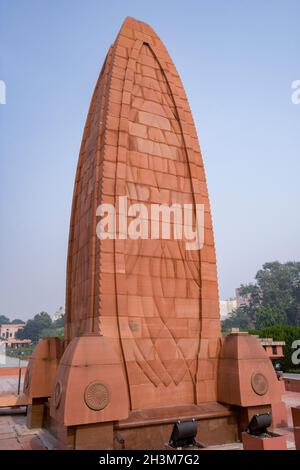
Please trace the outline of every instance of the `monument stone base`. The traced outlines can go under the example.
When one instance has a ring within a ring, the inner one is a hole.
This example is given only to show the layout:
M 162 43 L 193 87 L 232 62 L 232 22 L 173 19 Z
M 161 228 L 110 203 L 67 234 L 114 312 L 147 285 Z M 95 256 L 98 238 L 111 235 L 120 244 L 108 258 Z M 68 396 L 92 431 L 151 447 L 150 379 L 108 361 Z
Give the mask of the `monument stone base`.
M 238 432 L 236 412 L 227 407 L 218 403 L 207 403 L 196 406 L 196 405 L 173 407 L 151 410 L 134 411 L 130 413 L 128 419 L 122 421 L 71 426 L 64 426 L 50 416 L 49 404 L 46 408 L 47 410 L 43 426 L 57 439 L 57 449 L 70 450 L 165 450 L 168 445 L 174 424 L 179 420 L 187 420 L 196 419 L 198 424 L 198 430 L 196 441 L 209 445 L 225 444 L 237 441 Z

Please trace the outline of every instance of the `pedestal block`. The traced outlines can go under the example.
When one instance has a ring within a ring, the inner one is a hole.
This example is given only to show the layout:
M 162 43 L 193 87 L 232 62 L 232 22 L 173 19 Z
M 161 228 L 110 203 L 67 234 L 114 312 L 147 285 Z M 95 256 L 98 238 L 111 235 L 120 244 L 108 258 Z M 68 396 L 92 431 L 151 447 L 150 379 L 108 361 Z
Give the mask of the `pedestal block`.
M 246 333 L 233 333 L 226 337 L 223 344 L 220 355 L 218 373 L 218 400 L 223 403 L 237 406 L 240 410 L 240 430 L 244 430 L 254 413 L 272 411 L 273 417 L 273 426 L 281 425 L 286 422 L 286 411 L 281 399 L 283 392 L 283 383 L 278 380 L 275 371 L 269 358 L 264 349 L 256 338 Z
M 291 407 L 292 418 L 293 422 L 293 426 L 296 427 L 300 427 L 300 407 Z
M 28 406 L 27 421 L 27 426 L 31 428 L 38 427 L 42 427 L 44 411 L 44 405 L 51 394 L 56 372 L 63 350 L 63 343 L 59 338 L 49 337 L 40 340 L 36 348 L 35 349 L 27 367 L 24 382 L 24 394 L 32 399 L 32 404 Z
M 300 450 L 300 407 L 292 407 L 291 409 L 293 424 L 293 428 L 295 443 L 296 450 Z
M 272 433 L 267 433 L 270 435 L 267 437 L 263 437 L 251 435 L 246 432 L 242 433 L 242 438 L 243 446 L 244 450 L 287 450 L 286 437 L 278 434 Z
M 26 424 L 28 428 L 42 428 L 44 423 L 44 411 L 47 398 L 43 397 L 41 398 L 33 398 L 31 403 L 27 408 Z
M 118 343 L 99 335 L 88 334 L 78 338 L 74 338 L 68 346 L 61 360 L 57 373 L 50 402 L 50 416 L 67 429 L 66 435 L 74 434 L 73 442 L 74 448 L 79 449 L 108 449 L 113 448 L 113 441 L 112 422 L 128 418 L 129 404 L 128 391 L 119 349 Z M 101 423 L 110 423 L 100 427 Z M 60 439 L 62 443 L 64 439 Z

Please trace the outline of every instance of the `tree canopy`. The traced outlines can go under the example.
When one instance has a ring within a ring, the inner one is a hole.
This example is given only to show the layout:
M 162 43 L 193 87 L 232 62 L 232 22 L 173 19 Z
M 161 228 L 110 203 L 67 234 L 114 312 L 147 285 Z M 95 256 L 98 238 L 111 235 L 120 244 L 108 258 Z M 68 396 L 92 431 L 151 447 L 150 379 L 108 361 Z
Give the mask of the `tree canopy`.
M 11 321 L 10 320 L 9 318 L 4 315 L 0 315 L 0 325 L 5 324 L 25 324 L 25 322 L 23 320 L 19 319 L 15 319 Z
M 293 342 L 300 339 L 300 327 L 291 326 L 285 325 L 277 325 L 258 330 L 254 330 L 250 331 L 251 334 L 255 334 L 262 338 L 273 338 L 274 341 L 285 341 L 285 351 L 284 358 L 280 361 L 282 365 L 284 371 L 286 371 L 300 368 L 299 364 L 294 364 L 292 360 L 292 354 L 296 350 L 292 348 Z
M 64 314 L 63 316 L 59 318 L 55 321 L 48 327 L 42 330 L 41 333 L 40 337 L 56 337 L 63 338 L 64 336 Z
M 255 277 L 255 283 L 240 286 L 239 293 L 243 296 L 247 296 L 247 303 L 234 311 L 230 317 L 222 322 L 222 326 L 224 330 L 234 327 L 238 327 L 243 330 L 254 329 L 260 329 L 281 324 L 281 325 L 300 326 L 300 262 L 288 262 L 283 264 L 277 261 L 264 264 L 262 268 L 257 273 Z
M 33 319 L 28 320 L 23 329 L 17 331 L 16 336 L 17 339 L 30 339 L 34 342 L 37 342 L 41 337 L 43 330 L 49 328 L 52 324 L 51 318 L 47 312 L 42 312 L 35 315 Z
M 0 325 L 5 324 L 11 323 L 10 322 L 9 318 L 4 315 L 0 315 Z

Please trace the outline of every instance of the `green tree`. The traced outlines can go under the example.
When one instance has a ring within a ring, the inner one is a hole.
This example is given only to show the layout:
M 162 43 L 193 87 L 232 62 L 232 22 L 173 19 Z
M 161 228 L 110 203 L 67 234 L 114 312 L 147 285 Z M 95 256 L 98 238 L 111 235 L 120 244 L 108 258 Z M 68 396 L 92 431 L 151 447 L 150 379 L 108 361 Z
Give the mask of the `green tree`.
M 271 306 L 279 312 L 284 315 L 283 320 L 287 322 L 290 325 L 296 326 L 300 324 L 300 306 L 299 302 L 300 298 L 300 262 L 289 262 L 282 264 L 277 261 L 270 263 L 266 263 L 263 265 L 263 269 L 259 270 L 256 276 L 256 280 L 262 294 L 262 304 Z
M 268 305 L 261 305 L 258 309 L 256 313 L 255 320 L 255 328 L 260 329 L 270 327 L 277 324 L 282 324 L 286 323 L 286 316 L 285 312 L 273 306 Z
M 232 312 L 231 316 L 227 319 L 223 320 L 222 325 L 223 330 L 229 330 L 232 328 L 238 328 L 243 331 L 247 331 L 251 329 L 255 328 L 255 317 L 251 307 L 247 306 L 248 305 L 244 305 Z
M 4 315 L 0 315 L 0 325 L 5 324 L 9 324 L 10 322 L 9 318 Z
M 51 326 L 52 324 L 51 318 L 47 312 L 42 312 L 36 315 L 35 315 L 33 319 L 28 320 L 22 330 L 17 331 L 16 336 L 17 339 L 30 339 L 34 342 L 37 342 L 41 337 L 42 331 Z
M 295 351 L 292 347 L 292 343 L 296 340 L 300 340 L 300 327 L 291 326 L 287 325 L 276 325 L 258 330 L 254 330 L 250 331 L 251 334 L 255 334 L 262 338 L 273 338 L 274 341 L 285 341 L 286 344 L 284 354 L 284 358 L 280 361 L 284 370 L 286 371 L 295 369 L 299 369 L 299 365 L 293 364 L 292 360 L 292 353 Z
M 247 305 L 239 308 L 233 313 L 231 317 L 222 322 L 223 329 L 227 330 L 233 327 L 238 327 L 245 330 L 253 328 L 259 329 L 273 325 L 284 324 L 295 326 L 300 325 L 300 262 L 289 262 L 282 264 L 277 261 L 264 264 L 262 268 L 257 273 L 255 277 L 256 282 L 254 284 L 242 285 L 239 290 L 240 294 L 246 297 L 247 301 Z
M 11 324 L 25 324 L 25 322 L 23 320 L 19 319 L 15 319 L 11 321 Z
M 64 336 L 64 316 L 62 316 L 51 324 L 51 326 L 42 330 L 41 335 L 41 337 L 56 337 L 63 338 Z

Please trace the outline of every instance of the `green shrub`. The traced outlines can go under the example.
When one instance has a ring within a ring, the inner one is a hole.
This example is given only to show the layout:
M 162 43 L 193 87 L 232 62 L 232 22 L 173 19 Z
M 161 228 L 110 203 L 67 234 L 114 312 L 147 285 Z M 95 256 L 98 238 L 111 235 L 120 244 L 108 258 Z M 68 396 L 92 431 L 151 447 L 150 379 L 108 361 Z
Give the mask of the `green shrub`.
M 274 341 L 285 341 L 285 354 L 284 359 L 280 361 L 282 365 L 283 371 L 295 371 L 299 368 L 299 364 L 297 365 L 293 364 L 291 358 L 294 351 L 292 348 L 292 343 L 296 340 L 300 340 L 300 327 L 284 325 L 276 325 L 268 327 L 258 330 L 250 330 L 249 333 L 255 335 L 257 335 L 261 338 L 273 338 Z

